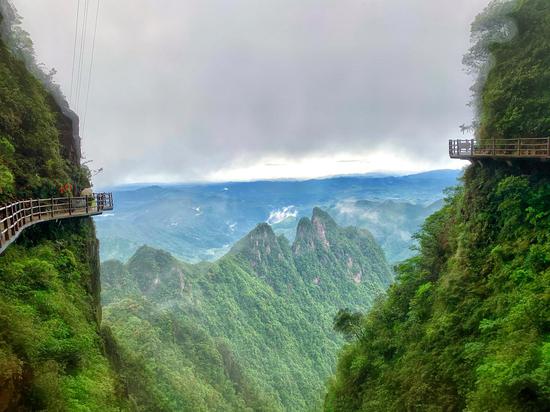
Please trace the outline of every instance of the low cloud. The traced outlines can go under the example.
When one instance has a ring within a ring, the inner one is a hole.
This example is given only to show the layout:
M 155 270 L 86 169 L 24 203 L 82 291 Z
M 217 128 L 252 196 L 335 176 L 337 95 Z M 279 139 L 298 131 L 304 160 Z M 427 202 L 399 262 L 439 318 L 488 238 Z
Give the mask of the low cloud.
M 271 211 L 269 216 L 266 222 L 270 225 L 274 225 L 282 222 L 290 218 L 296 218 L 298 214 L 298 210 L 293 206 L 288 206 L 281 209 Z

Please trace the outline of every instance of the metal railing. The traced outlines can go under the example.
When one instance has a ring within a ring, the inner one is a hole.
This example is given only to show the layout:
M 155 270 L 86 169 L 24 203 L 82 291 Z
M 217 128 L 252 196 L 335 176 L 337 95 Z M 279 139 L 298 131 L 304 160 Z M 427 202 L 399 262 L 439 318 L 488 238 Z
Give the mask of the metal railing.
M 23 200 L 6 205 L 0 207 L 0 254 L 14 241 L 25 228 L 37 223 L 52 220 L 86 216 L 91 216 L 100 214 L 105 210 L 112 210 L 114 206 L 112 193 L 98 193 L 91 196 L 36 199 Z
M 467 159 L 488 157 L 491 158 L 529 158 L 550 159 L 550 138 L 525 138 L 523 139 L 484 139 L 479 141 L 474 139 L 466 140 L 449 140 L 449 154 L 451 158 L 460 159 Z

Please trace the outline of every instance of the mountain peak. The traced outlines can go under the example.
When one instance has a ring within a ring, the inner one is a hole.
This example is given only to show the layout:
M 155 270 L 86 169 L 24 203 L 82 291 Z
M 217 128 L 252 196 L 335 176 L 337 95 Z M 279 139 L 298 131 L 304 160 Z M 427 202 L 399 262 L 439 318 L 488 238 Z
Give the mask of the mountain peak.
M 329 214 L 325 211 L 318 207 L 314 207 L 312 213 L 312 220 L 317 219 L 318 219 L 329 222 L 335 224 L 335 222 Z
M 242 239 L 235 244 L 231 250 L 232 254 L 250 255 L 255 257 L 257 259 L 261 260 L 262 255 L 267 254 L 268 256 L 271 252 L 280 248 L 278 240 L 271 226 L 266 223 L 260 223 Z
M 264 222 L 259 224 L 251 231 L 249 235 L 254 235 L 254 234 L 266 236 L 271 236 L 275 237 L 275 234 L 272 228 L 269 224 Z

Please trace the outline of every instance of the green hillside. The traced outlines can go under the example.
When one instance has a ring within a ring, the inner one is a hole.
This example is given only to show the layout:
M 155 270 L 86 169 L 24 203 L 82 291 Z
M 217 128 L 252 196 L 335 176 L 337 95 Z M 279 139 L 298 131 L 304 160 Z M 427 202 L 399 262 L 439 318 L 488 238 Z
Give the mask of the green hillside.
M 149 410 L 239 410 L 313 410 L 319 408 L 325 379 L 332 373 L 336 354 L 342 341 L 332 330 L 332 319 L 341 307 L 356 309 L 370 306 L 376 296 L 382 294 L 392 277 L 380 248 L 368 232 L 350 228 L 341 228 L 323 211 L 315 208 L 312 219 L 302 219 L 293 246 L 283 237 L 277 237 L 267 224 L 260 225 L 234 246 L 230 253 L 216 262 L 193 265 L 183 263 L 164 252 L 142 246 L 126 265 L 114 261 L 106 262 L 102 267 L 104 317 L 121 349 L 123 364 L 131 364 L 137 360 L 145 367 L 126 371 L 130 394 L 141 405 L 148 405 Z M 150 392 L 138 383 L 149 382 Z
M 397 283 L 390 288 L 387 298 L 378 304 L 366 315 L 353 320 L 356 333 L 340 354 L 336 374 L 329 383 L 325 403 L 325 411 L 548 411 L 550 406 L 550 166 L 547 162 L 517 160 L 512 162 L 488 161 L 470 166 L 465 173 L 463 185 L 450 194 L 443 209 L 430 217 L 419 234 L 419 255 L 399 265 Z M 545 0 L 526 0 L 518 2 L 493 2 L 472 27 L 483 32 L 481 37 L 491 38 L 490 30 L 502 28 L 501 22 L 514 22 L 514 38 L 506 42 L 487 43 L 489 59 L 484 60 L 491 69 L 480 92 L 480 137 L 541 137 L 550 135 L 549 120 L 550 100 L 550 4 Z M 347 324 L 339 330 L 347 332 Z

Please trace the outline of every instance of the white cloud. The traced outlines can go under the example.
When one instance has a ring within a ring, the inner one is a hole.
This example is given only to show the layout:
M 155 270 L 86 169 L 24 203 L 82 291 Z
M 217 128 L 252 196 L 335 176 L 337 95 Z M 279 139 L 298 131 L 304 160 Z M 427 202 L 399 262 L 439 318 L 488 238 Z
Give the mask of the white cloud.
M 269 216 L 266 222 L 271 225 L 274 225 L 282 222 L 290 218 L 296 218 L 298 214 L 298 210 L 292 205 L 288 206 L 281 208 L 283 209 L 278 209 L 271 211 Z

